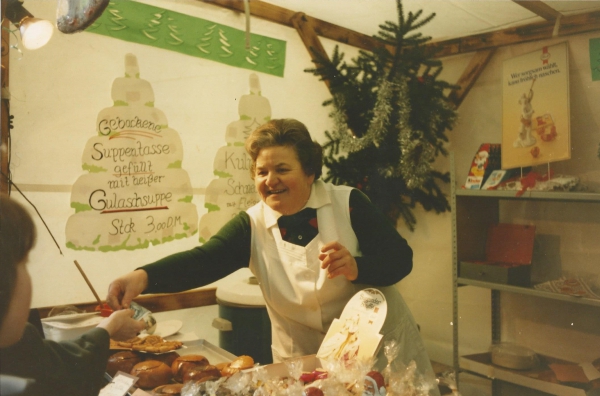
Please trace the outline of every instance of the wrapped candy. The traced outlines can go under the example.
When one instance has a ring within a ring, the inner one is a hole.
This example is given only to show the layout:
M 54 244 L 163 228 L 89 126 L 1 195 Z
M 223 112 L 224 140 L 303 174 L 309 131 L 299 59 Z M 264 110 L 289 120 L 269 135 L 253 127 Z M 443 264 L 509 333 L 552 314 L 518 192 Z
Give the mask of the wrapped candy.
M 302 372 L 302 359 L 298 358 L 293 358 L 285 361 L 285 364 L 288 370 L 289 375 L 288 380 L 288 387 L 287 392 L 289 396 L 302 396 L 304 388 L 300 379 Z
M 234 374 L 222 385 L 230 390 L 232 395 L 251 395 L 255 392 L 250 390 L 252 385 L 252 374 L 247 372 L 240 371 L 240 372 Z
M 444 385 L 448 387 L 452 392 L 452 396 L 460 396 L 457 385 L 456 380 L 455 372 L 453 371 L 449 371 L 442 373 L 442 375 L 438 378 L 438 382 L 440 385 Z
M 181 390 L 181 396 L 201 396 L 205 395 L 210 396 L 216 396 L 217 389 L 221 386 L 219 385 L 227 379 L 223 377 L 216 381 L 208 381 L 202 382 L 190 381 L 184 384 Z
M 404 371 L 393 372 L 389 380 L 387 391 L 387 396 L 427 396 L 434 385 L 425 380 L 417 371 L 417 366 L 415 361 L 411 361 Z
M 383 374 L 387 384 L 390 382 L 390 378 L 392 375 L 392 364 L 396 359 L 400 351 L 400 347 L 396 340 L 385 341 L 384 350 L 384 354 L 388 362 L 386 366 L 383 371 Z

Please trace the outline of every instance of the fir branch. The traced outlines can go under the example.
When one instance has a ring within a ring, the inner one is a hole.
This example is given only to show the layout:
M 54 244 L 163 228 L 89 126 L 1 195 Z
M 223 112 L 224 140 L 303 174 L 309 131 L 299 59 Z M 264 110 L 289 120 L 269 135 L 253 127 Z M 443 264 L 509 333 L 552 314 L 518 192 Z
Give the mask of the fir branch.
M 438 213 L 449 210 L 449 203 L 442 187 L 449 182 L 449 175 L 433 170 L 433 163 L 438 155 L 447 155 L 446 143 L 448 139 L 446 132 L 452 128 L 457 119 L 456 111 L 443 92 L 457 87 L 439 79 L 442 71 L 442 62 L 431 57 L 440 49 L 424 45 L 431 39 L 416 30 L 433 20 L 434 14 L 424 17 L 422 11 L 405 14 L 400 0 L 397 0 L 397 23 L 387 21 L 382 24 L 376 38 L 395 46 L 393 54 L 383 46 L 370 52 L 359 49 L 357 57 L 347 63 L 336 45 L 330 64 L 317 62 L 315 68 L 305 70 L 324 80 L 329 81 L 332 98 L 323 102 L 324 106 L 331 106 L 330 116 L 334 124 L 331 132 L 325 131 L 327 142 L 323 145 L 325 154 L 324 163 L 328 170 L 325 180 L 338 184 L 346 184 L 360 189 L 393 221 L 402 220 L 413 230 L 417 220 L 412 212 L 416 205 Z

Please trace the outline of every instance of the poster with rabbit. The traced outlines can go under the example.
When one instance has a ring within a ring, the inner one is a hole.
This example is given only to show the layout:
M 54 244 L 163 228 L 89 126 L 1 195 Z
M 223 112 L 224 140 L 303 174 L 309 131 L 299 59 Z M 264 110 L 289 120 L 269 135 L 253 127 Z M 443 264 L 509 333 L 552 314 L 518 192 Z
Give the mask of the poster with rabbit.
M 567 42 L 544 47 L 532 52 L 503 61 L 503 103 L 502 126 L 502 169 L 531 166 L 570 159 L 571 155 L 570 148 L 569 71 Z

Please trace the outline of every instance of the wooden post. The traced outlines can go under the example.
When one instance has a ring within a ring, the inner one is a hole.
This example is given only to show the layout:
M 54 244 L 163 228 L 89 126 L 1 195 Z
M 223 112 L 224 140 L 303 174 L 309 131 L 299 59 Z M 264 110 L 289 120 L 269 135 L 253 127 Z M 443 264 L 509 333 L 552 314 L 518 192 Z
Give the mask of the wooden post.
M 0 176 L 0 193 L 8 193 L 9 189 L 9 182 L 3 175 L 9 176 L 9 164 L 8 160 L 10 155 L 9 144 L 10 126 L 9 113 L 9 67 L 10 45 L 10 38 L 9 34 L 10 22 L 4 17 L 6 4 L 6 1 L 2 1 L 2 20 L 1 39 L 2 43 L 1 48 L 1 88 L 2 92 L 1 105 L 0 130 L 0 169 L 2 173 Z
M 458 108 L 482 72 L 489 61 L 492 57 L 496 50 L 495 48 L 479 51 L 474 55 L 462 74 L 457 83 L 461 88 L 452 91 L 447 98 Z
M 550 6 L 542 1 L 538 0 L 525 0 L 527 1 L 519 0 L 512 0 L 516 3 L 548 21 L 554 22 L 558 18 L 562 17 L 562 14 L 555 9 Z
M 293 15 L 291 21 L 294 27 L 297 31 L 306 48 L 308 51 L 312 61 L 318 66 L 318 61 L 324 62 L 323 60 L 330 62 L 330 59 L 319 39 L 311 23 L 306 17 L 304 13 L 299 12 Z M 330 80 L 323 80 L 329 89 L 330 89 Z

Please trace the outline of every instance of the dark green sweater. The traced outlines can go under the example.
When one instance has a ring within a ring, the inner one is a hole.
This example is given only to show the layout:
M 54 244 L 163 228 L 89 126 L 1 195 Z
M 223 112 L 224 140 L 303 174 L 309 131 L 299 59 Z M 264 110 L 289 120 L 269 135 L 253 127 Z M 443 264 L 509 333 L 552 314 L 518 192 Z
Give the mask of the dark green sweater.
M 251 228 L 249 216 L 246 212 L 240 212 L 204 245 L 168 256 L 154 263 L 141 267 L 148 273 L 149 285 L 144 293 L 155 293 L 178 292 L 206 285 L 220 279 L 249 264 L 251 247 Z M 363 257 L 356 257 L 359 275 L 354 283 L 366 284 L 376 286 L 388 286 L 397 283 L 412 271 L 412 249 L 389 221 L 369 200 L 361 191 L 354 189 L 350 195 L 350 215 L 352 227 L 357 237 Z M 280 228 L 283 220 L 287 223 L 286 232 L 288 237 L 311 233 L 310 228 L 304 221 L 294 221 L 294 217 L 302 216 L 302 213 L 289 216 L 282 216 L 279 220 Z M 310 234 L 309 238 L 301 238 L 305 246 L 312 238 Z

